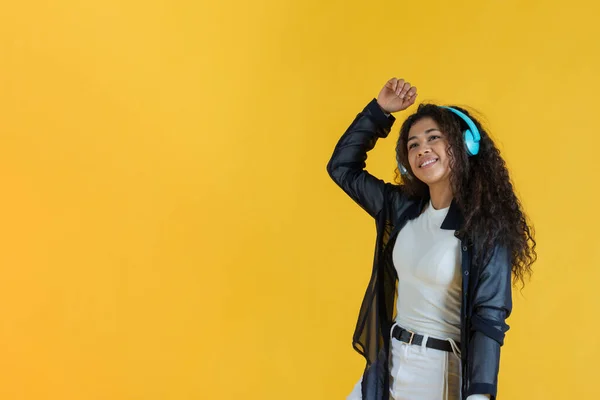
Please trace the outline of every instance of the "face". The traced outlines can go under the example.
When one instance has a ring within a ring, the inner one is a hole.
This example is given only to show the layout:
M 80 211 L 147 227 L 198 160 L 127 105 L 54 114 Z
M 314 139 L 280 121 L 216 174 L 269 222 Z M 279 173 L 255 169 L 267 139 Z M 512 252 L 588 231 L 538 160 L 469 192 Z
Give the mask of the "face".
M 407 146 L 408 158 L 413 174 L 420 180 L 429 186 L 443 184 L 450 184 L 450 175 L 449 158 L 447 154 L 447 149 L 449 145 L 446 135 L 440 131 L 438 124 L 431 117 L 426 117 L 413 124 L 409 131 L 408 135 Z

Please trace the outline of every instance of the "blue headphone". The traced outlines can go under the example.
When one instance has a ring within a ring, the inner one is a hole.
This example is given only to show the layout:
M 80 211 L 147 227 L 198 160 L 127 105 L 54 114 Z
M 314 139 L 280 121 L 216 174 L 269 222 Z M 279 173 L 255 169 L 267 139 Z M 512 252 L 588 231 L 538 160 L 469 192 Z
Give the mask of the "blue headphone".
M 439 106 L 449 110 L 457 115 L 467 124 L 468 128 L 463 133 L 463 137 L 465 144 L 467 154 L 469 157 L 478 154 L 479 150 L 480 133 L 472 119 L 462 112 L 454 108 L 445 106 Z M 397 158 L 398 168 L 401 174 L 410 176 L 407 169 L 401 164 Z

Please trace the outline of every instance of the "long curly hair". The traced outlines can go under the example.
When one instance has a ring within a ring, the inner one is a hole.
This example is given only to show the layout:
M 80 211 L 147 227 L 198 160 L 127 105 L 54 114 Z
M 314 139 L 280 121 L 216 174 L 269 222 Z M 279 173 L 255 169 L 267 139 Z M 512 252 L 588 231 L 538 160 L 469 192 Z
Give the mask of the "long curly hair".
M 466 114 L 473 120 L 481 135 L 479 151 L 477 155 L 469 157 L 466 151 L 462 132 L 468 128 L 465 122 L 451 111 L 433 104 L 421 104 L 415 113 L 409 116 L 401 127 L 396 149 L 397 160 L 408 170 L 408 175 L 401 175 L 396 168 L 395 182 L 403 186 L 408 195 L 421 197 L 429 193 L 429 186 L 415 177 L 408 161 L 407 146 L 408 133 L 413 124 L 424 118 L 430 117 L 436 122 L 448 139 L 449 145 L 447 151 L 450 167 L 450 181 L 455 201 L 464 216 L 464 224 L 461 230 L 473 243 L 475 265 L 486 265 L 491 258 L 495 245 L 499 244 L 507 247 L 512 258 L 513 285 L 519 281 L 525 286 L 525 278 L 531 276 L 532 271 L 531 266 L 537 259 L 535 248 L 534 229 L 522 209 L 522 205 L 515 194 L 506 165 L 493 141 L 479 121 L 463 108 L 452 106 Z

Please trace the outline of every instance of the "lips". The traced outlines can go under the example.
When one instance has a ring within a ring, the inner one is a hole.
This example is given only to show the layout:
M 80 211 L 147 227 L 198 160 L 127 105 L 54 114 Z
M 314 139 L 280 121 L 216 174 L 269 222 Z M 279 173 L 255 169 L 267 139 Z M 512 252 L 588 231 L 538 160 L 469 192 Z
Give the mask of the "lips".
M 439 159 L 435 157 L 431 157 L 424 160 L 420 163 L 419 168 L 427 168 L 433 166 Z

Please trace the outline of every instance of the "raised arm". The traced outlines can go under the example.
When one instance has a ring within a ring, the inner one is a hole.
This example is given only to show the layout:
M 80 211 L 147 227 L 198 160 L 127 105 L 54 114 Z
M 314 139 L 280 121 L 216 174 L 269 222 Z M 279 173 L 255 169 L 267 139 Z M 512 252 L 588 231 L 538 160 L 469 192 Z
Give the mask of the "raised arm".
M 375 217 L 383 207 L 386 183 L 372 175 L 365 169 L 366 165 L 367 153 L 373 149 L 378 139 L 387 137 L 395 120 L 391 113 L 405 109 L 414 103 L 416 96 L 416 89 L 407 82 L 392 77 L 384 86 L 377 99 L 373 99 L 357 116 L 338 142 L 327 166 L 327 170 L 332 179 L 360 206 L 372 216 Z

